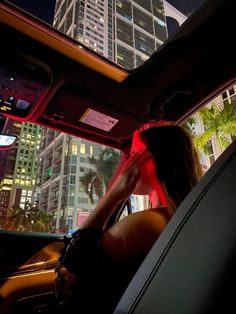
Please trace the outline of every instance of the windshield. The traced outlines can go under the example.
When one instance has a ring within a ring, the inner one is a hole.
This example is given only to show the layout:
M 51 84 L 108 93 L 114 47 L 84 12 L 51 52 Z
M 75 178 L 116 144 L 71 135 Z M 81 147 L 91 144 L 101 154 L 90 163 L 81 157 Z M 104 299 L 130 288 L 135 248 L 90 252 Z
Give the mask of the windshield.
M 47 0 L 41 1 L 11 0 L 12 3 L 29 12 L 49 24 L 53 25 L 56 29 L 72 38 L 96 52 L 121 66 L 127 69 L 133 69 L 139 66 L 145 61 L 166 41 L 203 2 L 205 0 L 194 0 L 190 1 L 174 0 L 165 1 L 161 0 Z
M 99 201 L 105 192 L 120 161 L 121 153 L 115 149 L 63 133 L 28 122 L 22 123 L 8 119 L 3 130 L 16 135 L 18 139 L 17 143 L 8 151 L 0 151 L 0 229 L 23 231 L 39 231 L 71 233 L 79 227 Z M 202 168 L 205 173 L 226 148 L 236 137 L 236 84 L 223 91 L 215 98 L 183 122 L 183 127 L 191 136 L 200 158 Z M 134 212 L 148 208 L 148 195 L 130 195 L 131 211 Z M 124 208 L 120 220 L 129 213 L 128 208 Z

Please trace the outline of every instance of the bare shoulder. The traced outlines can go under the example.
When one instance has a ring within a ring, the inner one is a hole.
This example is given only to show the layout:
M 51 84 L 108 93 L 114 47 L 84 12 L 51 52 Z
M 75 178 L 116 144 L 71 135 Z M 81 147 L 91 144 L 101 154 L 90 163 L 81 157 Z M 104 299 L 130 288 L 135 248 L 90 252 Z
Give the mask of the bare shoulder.
M 150 210 L 145 210 L 130 215 L 120 221 L 110 228 L 104 235 L 102 241 L 102 245 L 105 251 L 109 254 L 116 259 L 125 259 L 146 254 L 150 249 L 168 222 L 166 217 L 160 213 L 156 211 Z

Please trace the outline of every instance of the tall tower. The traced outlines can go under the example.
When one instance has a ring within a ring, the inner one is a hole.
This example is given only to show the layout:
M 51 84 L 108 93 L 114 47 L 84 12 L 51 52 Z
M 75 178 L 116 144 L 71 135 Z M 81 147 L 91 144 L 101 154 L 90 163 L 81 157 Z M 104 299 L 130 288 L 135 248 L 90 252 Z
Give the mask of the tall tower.
M 58 0 L 56 3 L 54 26 L 64 33 L 68 35 L 120 65 L 128 69 L 134 68 L 149 58 L 154 51 L 158 49 L 167 38 L 167 30 L 166 19 L 164 11 L 164 5 L 162 0 L 119 0 L 115 1 L 111 0 Z
M 88 157 L 97 157 L 100 149 L 99 145 L 88 141 L 49 129 L 43 128 L 39 158 L 37 185 L 38 187 L 36 192 L 38 201 L 38 207 L 43 210 L 52 213 L 54 218 L 54 231 L 67 232 L 78 227 L 79 222 L 86 218 L 94 205 L 91 204 L 80 183 L 80 179 L 89 169 L 93 169 L 93 165 L 88 162 Z M 95 204 L 98 200 L 95 196 Z
M 0 153 L 0 227 L 3 221 L 4 223 L 4 218 L 6 214 L 6 210 L 9 206 L 10 196 L 13 183 L 13 177 L 15 166 L 16 154 L 17 156 L 18 140 L 15 145 L 9 150 L 1 150 Z M 8 119 L 5 124 L 3 131 L 4 132 L 18 136 L 19 136 L 21 128 L 20 123 Z
M 112 11 L 113 0 L 74 0 L 70 1 L 66 0 L 57 0 L 56 3 L 54 21 L 54 27 L 87 46 L 91 49 L 103 55 L 113 61 L 113 39 L 112 34 L 113 30 Z
M 39 148 L 41 136 L 41 127 L 38 125 L 30 123 L 22 123 L 20 130 L 19 139 L 16 157 L 14 170 L 13 177 L 13 183 L 10 197 L 9 206 L 17 205 L 23 208 L 28 201 L 30 204 L 34 204 L 33 193 L 35 189 L 36 181 L 36 175 L 38 162 L 38 158 Z
M 18 138 L 17 142 L 9 151 L 0 151 L 0 167 L 2 170 L 0 173 L 0 216 L 4 216 L 7 208 L 15 205 L 24 208 L 26 202 L 33 203 L 33 194 L 35 187 L 39 147 L 41 132 L 41 127 L 30 123 L 20 123 L 12 120 L 8 120 L 4 128 L 4 131 L 16 135 Z
M 138 66 L 150 57 L 154 51 L 156 51 L 167 38 L 167 33 L 166 18 L 164 12 L 163 0 L 147 0 L 149 1 L 135 0 L 131 1 L 125 0 L 117 0 L 113 8 L 114 16 L 113 20 L 114 30 L 114 61 L 128 69 L 134 68 Z

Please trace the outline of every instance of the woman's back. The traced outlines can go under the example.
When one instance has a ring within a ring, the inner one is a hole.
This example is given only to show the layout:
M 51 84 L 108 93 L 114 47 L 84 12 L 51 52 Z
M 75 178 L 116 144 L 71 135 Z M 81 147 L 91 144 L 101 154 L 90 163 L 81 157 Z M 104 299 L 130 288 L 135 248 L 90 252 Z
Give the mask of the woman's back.
M 135 259 L 136 257 L 146 255 L 168 222 L 170 218 L 165 207 L 160 209 L 151 209 L 138 212 L 132 214 L 123 219 L 117 223 L 104 233 L 102 240 L 102 247 L 106 253 L 116 261 L 125 261 Z

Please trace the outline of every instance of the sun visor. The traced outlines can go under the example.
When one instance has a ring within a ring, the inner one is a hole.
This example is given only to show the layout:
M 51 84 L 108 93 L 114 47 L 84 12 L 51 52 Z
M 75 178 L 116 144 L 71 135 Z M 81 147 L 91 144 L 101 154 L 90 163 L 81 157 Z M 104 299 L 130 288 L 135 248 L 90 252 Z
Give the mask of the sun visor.
M 84 94 L 77 90 L 67 87 L 61 87 L 55 94 L 48 104 L 43 117 L 40 118 L 40 122 L 45 123 L 53 127 L 65 130 L 65 132 L 74 133 L 73 130 L 76 130 L 76 135 L 78 136 L 86 134 L 84 133 L 98 135 L 103 138 L 110 138 L 121 142 L 130 138 L 130 134 L 132 134 L 134 129 L 140 125 L 140 121 L 127 113 L 117 108 L 111 107 L 110 108 L 105 104 Z

